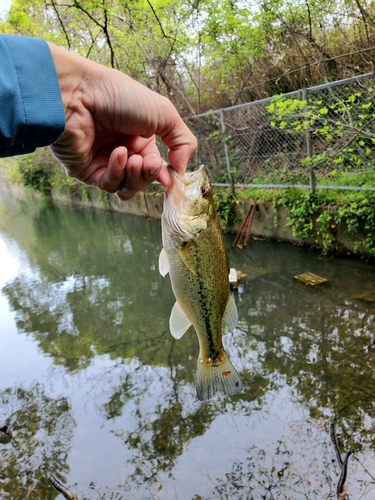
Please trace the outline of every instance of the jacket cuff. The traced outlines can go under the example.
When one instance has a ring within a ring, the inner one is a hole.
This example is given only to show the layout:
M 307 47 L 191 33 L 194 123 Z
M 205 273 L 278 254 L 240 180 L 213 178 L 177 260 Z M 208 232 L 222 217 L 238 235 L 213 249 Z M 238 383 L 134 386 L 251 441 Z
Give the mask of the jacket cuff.
M 47 43 L 42 39 L 8 35 L 0 35 L 0 156 L 10 156 L 32 152 L 38 147 L 49 145 L 55 142 L 64 130 L 65 126 L 65 117 L 57 75 L 51 54 Z

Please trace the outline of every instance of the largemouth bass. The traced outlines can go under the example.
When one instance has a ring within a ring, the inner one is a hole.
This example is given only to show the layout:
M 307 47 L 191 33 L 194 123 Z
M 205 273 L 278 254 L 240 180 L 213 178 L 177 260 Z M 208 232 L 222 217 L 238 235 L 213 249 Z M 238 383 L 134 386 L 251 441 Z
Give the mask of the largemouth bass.
M 222 335 L 225 324 L 230 331 L 235 327 L 238 319 L 237 309 L 229 287 L 229 263 L 221 229 L 215 210 L 210 183 L 203 165 L 198 170 L 181 176 L 171 167 L 172 185 L 165 190 L 162 223 L 163 248 L 159 260 L 159 271 L 164 276 L 169 272 L 172 287 L 176 300 L 169 322 L 170 330 L 174 338 L 179 339 L 192 324 L 198 336 L 200 350 L 197 369 L 197 395 L 200 400 L 208 400 L 218 391 L 230 395 L 240 392 L 243 388 L 242 382 L 230 361 L 222 345 Z

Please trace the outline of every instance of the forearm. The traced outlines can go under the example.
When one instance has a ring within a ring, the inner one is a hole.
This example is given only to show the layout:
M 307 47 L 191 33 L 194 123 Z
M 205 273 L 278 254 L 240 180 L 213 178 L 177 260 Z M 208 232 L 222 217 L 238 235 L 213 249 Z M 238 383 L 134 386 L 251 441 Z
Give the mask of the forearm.
M 5 35 L 0 35 L 0 156 L 10 156 L 32 152 L 38 147 L 49 145 L 56 141 L 63 131 L 65 126 L 65 117 L 61 99 L 60 90 L 55 68 L 48 46 L 44 40 L 24 37 Z

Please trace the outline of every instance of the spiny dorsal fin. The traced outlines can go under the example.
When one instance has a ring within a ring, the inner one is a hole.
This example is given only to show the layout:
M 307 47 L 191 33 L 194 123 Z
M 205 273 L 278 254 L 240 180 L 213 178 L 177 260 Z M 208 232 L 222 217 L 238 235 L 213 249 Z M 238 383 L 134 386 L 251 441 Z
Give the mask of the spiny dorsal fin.
M 170 327 L 170 331 L 173 337 L 176 339 L 180 339 L 191 325 L 191 323 L 182 310 L 180 306 L 176 300 L 172 310 L 169 323 Z
M 228 328 L 229 331 L 231 331 L 236 327 L 238 320 L 238 313 L 236 305 L 233 296 L 230 294 L 224 315 L 223 316 L 223 323 L 225 323 Z
M 163 247 L 160 253 L 159 258 L 159 271 L 162 276 L 165 277 L 166 274 L 168 274 L 170 267 L 167 253 L 164 247 Z

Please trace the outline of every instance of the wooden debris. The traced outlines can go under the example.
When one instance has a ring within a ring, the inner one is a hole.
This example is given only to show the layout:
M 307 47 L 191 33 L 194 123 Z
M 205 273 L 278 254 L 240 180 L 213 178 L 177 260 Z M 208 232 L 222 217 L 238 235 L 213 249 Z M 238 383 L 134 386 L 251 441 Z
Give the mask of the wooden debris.
M 305 272 L 305 273 L 295 276 L 294 278 L 302 282 L 306 285 L 315 286 L 324 283 L 328 282 L 328 280 L 309 272 Z
M 354 296 L 353 298 L 359 300 L 370 303 L 374 303 L 375 301 L 375 295 L 374 291 L 370 290 L 363 290 L 362 292 Z
M 233 243 L 232 248 L 237 247 L 241 249 L 245 246 L 246 247 L 250 237 L 252 224 L 257 207 L 257 203 L 253 203 L 250 208 L 246 217 Z M 245 240 L 243 245 L 241 244 L 241 240 L 246 232 Z

